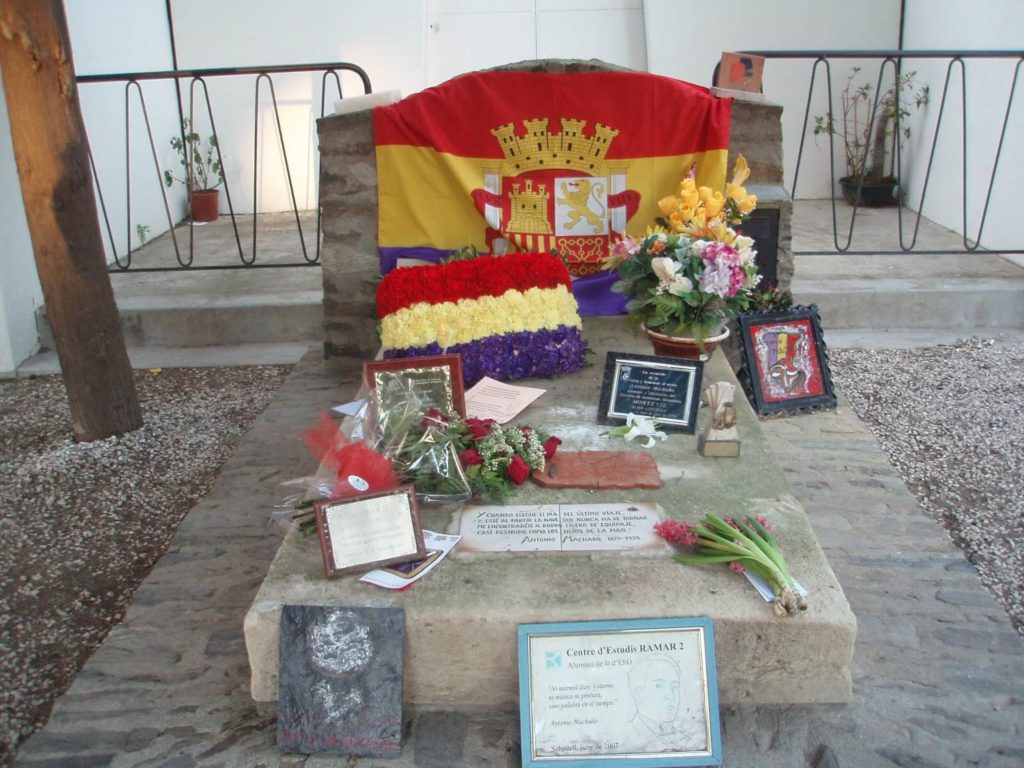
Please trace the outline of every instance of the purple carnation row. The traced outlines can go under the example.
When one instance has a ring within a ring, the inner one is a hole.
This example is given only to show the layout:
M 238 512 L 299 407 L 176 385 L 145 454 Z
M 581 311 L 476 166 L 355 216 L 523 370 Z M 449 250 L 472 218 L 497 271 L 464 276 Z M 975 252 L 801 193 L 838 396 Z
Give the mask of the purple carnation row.
M 486 376 L 502 381 L 525 378 L 550 377 L 579 370 L 583 367 L 585 346 L 578 328 L 560 326 L 555 329 L 544 329 L 534 332 L 527 331 L 490 336 L 479 340 L 442 349 L 436 342 L 426 346 L 402 349 L 391 349 L 384 352 L 384 358 L 413 357 L 457 353 L 461 355 L 464 382 L 468 388 Z

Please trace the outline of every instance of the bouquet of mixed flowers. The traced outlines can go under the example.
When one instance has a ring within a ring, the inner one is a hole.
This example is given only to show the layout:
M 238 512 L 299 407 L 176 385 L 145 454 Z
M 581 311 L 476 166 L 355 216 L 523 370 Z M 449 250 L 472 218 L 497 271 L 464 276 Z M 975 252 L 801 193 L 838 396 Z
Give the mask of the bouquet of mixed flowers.
M 627 236 L 613 246 L 603 267 L 617 270 L 620 278 L 612 289 L 630 297 L 627 307 L 630 316 L 650 330 L 670 336 L 691 336 L 699 340 L 736 314 L 748 309 L 753 291 L 760 281 L 751 238 L 738 234 L 733 227 L 740 224 L 756 207 L 756 197 L 747 193 L 743 185 L 750 174 L 742 154 L 736 161 L 733 180 L 726 185 L 725 193 L 697 186 L 691 177 L 681 183 L 679 196 L 667 197 L 658 202 L 663 215 L 640 241 Z
M 553 436 L 545 436 L 529 426 L 502 426 L 493 420 L 472 418 L 463 419 L 456 414 L 444 414 L 435 409 L 430 409 L 423 418 L 424 429 L 434 430 L 456 450 L 459 464 L 473 496 L 501 500 L 509 495 L 514 485 L 522 485 L 534 470 L 543 471 L 547 461 L 553 457 L 562 440 Z M 412 478 L 419 493 L 421 479 Z

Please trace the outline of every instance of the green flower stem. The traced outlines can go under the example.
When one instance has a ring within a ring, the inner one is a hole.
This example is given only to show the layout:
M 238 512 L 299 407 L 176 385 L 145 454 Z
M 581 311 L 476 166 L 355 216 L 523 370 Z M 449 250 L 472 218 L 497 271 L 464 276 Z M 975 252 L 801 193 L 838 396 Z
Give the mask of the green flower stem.
M 676 556 L 675 561 L 685 564 L 719 564 L 736 562 L 757 574 L 768 583 L 776 597 L 774 608 L 777 615 L 785 616 L 807 609 L 807 600 L 796 593 L 796 586 L 785 560 L 774 539 L 759 521 L 749 516 L 735 527 L 713 514 L 707 514 L 703 520 L 692 529 L 698 540 L 699 554 L 687 556 Z

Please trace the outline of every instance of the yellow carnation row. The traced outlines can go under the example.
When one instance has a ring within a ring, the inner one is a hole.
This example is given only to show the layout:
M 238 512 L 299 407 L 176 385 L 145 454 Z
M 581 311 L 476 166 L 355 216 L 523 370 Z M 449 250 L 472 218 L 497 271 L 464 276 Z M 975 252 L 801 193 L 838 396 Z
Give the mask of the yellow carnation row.
M 564 285 L 553 288 L 531 288 L 524 292 L 511 290 L 498 297 L 491 296 L 434 304 L 420 302 L 392 313 L 381 320 L 382 345 L 387 349 L 400 349 L 425 346 L 435 342 L 443 349 L 495 335 L 524 331 L 531 332 L 563 326 L 582 328 L 575 299 Z

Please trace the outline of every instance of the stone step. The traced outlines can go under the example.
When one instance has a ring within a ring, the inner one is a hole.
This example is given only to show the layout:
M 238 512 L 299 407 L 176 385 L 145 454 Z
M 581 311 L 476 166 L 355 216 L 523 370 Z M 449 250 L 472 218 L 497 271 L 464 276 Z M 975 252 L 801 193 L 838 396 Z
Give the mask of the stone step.
M 1008 330 L 1024 328 L 1024 268 L 997 254 L 976 253 L 953 255 L 914 255 L 845 257 L 841 255 L 814 256 L 802 255 L 797 258 L 797 270 L 792 289 L 796 301 L 801 304 L 817 303 L 825 329 L 855 329 L 880 331 L 933 329 L 958 331 L 975 329 Z

